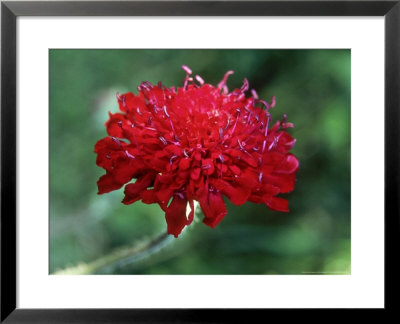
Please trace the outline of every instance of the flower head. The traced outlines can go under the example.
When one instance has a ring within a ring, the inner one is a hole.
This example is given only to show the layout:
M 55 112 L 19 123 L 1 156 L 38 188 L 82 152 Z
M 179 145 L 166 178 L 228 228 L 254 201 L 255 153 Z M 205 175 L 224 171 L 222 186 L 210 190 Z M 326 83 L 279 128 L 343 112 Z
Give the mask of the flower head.
M 202 222 L 214 228 L 227 214 L 223 196 L 227 197 L 234 205 L 242 205 L 247 201 L 266 204 L 271 210 L 288 212 L 288 201 L 276 195 L 293 191 L 298 164 L 297 158 L 289 152 L 296 142 L 285 129 L 294 126 L 284 118 L 272 124 L 270 109 L 275 106 L 275 98 L 269 103 L 260 99 L 253 89 L 250 96 L 245 96 L 250 86 L 246 78 L 242 87 L 229 92 L 226 83 L 229 76 L 234 71 L 228 71 L 217 86 L 206 84 L 200 76 L 191 77 L 192 71 L 186 66 L 182 66 L 186 74 L 183 87 L 166 87 L 159 82 L 156 86 L 147 81 L 138 86 L 138 96 L 130 92 L 121 95 L 116 94 L 121 112 L 110 115 L 105 125 L 109 136 L 99 140 L 95 146 L 97 165 L 105 169 L 107 173 L 98 180 L 98 193 L 103 194 L 120 188 L 125 185 L 123 204 L 131 204 L 139 200 L 147 204 L 158 203 L 164 211 L 169 233 L 177 237 L 185 226 L 191 224 L 194 214 L 194 201 L 198 201 L 205 217 Z M 192 210 L 186 215 L 187 203 Z

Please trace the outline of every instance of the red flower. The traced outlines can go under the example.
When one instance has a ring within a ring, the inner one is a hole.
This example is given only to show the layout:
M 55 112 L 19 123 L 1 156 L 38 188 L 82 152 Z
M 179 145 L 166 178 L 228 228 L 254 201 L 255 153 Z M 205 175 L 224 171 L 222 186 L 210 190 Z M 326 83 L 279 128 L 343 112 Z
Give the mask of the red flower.
M 227 214 L 223 198 L 224 194 L 233 204 L 240 205 L 247 201 L 266 204 L 270 209 L 288 212 L 288 201 L 276 196 L 281 193 L 287 193 L 293 190 L 299 164 L 297 158 L 288 152 L 296 142 L 285 130 L 293 124 L 286 122 L 286 116 L 272 126 L 269 110 L 275 105 L 275 97 L 271 103 L 258 99 L 256 92 L 252 89 L 252 96 L 245 97 L 249 86 L 246 78 L 242 87 L 229 93 L 226 84 L 228 77 L 234 71 L 228 71 L 221 82 L 216 87 L 206 83 L 197 75 L 193 81 L 191 69 L 183 65 L 186 75 L 183 87 L 175 88 L 143 82 L 138 88 L 138 96 L 130 92 L 117 97 L 121 113 L 109 114 L 110 118 L 105 124 L 109 136 L 98 141 L 95 147 L 97 155 L 97 165 L 105 169 L 107 173 L 98 180 L 99 195 L 125 186 L 123 204 L 130 204 L 140 200 L 147 204 L 158 203 L 165 213 L 169 233 L 177 237 L 185 226 L 192 222 L 194 214 L 194 200 L 198 201 L 205 216 L 203 222 L 214 228 Z M 186 216 L 187 203 L 192 211 Z

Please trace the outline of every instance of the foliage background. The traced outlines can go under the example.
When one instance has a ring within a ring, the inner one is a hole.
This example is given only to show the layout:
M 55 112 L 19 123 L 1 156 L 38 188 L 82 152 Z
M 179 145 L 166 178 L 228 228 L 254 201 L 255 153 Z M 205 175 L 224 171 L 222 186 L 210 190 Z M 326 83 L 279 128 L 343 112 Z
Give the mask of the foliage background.
M 240 87 L 244 77 L 248 78 L 251 88 L 256 89 L 260 97 L 269 101 L 273 94 L 277 97 L 277 105 L 271 112 L 274 120 L 281 119 L 283 113 L 287 113 L 289 121 L 294 123 L 296 128 L 289 130 L 298 141 L 292 152 L 299 157 L 300 165 L 296 187 L 288 196 L 291 212 L 286 214 L 272 211 L 265 206 L 248 203 L 242 206 L 234 206 L 227 201 L 228 214 L 214 230 L 200 223 L 191 225 L 185 233 L 151 257 L 111 269 L 108 273 L 127 274 L 302 274 L 307 273 L 350 274 L 350 50 L 50 50 L 50 269 L 50 273 L 68 267 L 98 259 L 120 247 L 143 242 L 167 230 L 163 213 L 157 205 L 146 205 L 139 202 L 127 207 L 120 202 L 124 196 L 122 190 L 99 196 L 95 182 L 104 171 L 95 165 L 94 143 L 106 135 L 104 124 L 108 117 L 108 111 L 117 112 L 116 92 L 136 91 L 137 85 L 144 79 L 156 84 L 160 80 L 167 86 L 182 85 L 184 74 L 180 67 L 184 63 L 209 83 L 217 84 L 228 69 L 236 71 L 228 80 L 229 89 Z

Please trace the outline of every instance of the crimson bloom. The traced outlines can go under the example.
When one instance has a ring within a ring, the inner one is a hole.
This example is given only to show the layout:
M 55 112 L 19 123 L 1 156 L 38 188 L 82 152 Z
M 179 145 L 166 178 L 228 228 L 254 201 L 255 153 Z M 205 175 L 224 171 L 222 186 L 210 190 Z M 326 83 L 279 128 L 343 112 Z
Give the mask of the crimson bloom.
M 252 89 L 251 96 L 246 97 L 249 86 L 246 78 L 241 88 L 229 92 L 225 82 L 233 71 L 228 71 L 217 86 L 205 83 L 201 77 L 191 78 L 192 71 L 186 66 L 182 66 L 186 74 L 183 87 L 166 87 L 159 82 L 156 86 L 147 81 L 138 86 L 138 96 L 130 92 L 117 96 L 121 112 L 110 115 L 105 125 L 109 136 L 98 141 L 95 146 L 97 165 L 105 169 L 107 173 L 98 180 L 98 195 L 119 189 L 125 185 L 123 204 L 131 204 L 139 200 L 147 204 L 158 203 L 165 213 L 168 233 L 178 237 L 184 227 L 192 223 L 194 212 L 194 201 L 198 201 L 205 217 L 202 222 L 214 228 L 227 214 L 223 195 L 236 205 L 242 205 L 247 201 L 266 204 L 271 210 L 289 212 L 287 200 L 276 195 L 293 191 L 299 163 L 296 157 L 289 152 L 297 141 L 285 130 L 294 125 L 286 121 L 286 117 L 272 124 L 269 110 L 275 106 L 275 97 L 271 103 L 259 99 L 256 92 Z M 190 207 L 190 214 L 186 215 L 187 203 Z

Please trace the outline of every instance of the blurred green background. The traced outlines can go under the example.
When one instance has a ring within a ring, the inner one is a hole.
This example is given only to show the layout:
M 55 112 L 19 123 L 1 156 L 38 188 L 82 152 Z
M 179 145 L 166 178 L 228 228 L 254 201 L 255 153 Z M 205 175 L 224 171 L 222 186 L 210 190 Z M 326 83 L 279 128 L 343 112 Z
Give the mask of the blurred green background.
M 128 274 L 304 274 L 309 273 L 350 274 L 350 73 L 351 59 L 350 50 L 50 50 L 50 272 L 93 261 L 104 256 L 121 247 L 142 243 L 166 230 L 164 214 L 157 205 L 147 205 L 137 202 L 128 206 L 122 204 L 123 189 L 102 196 L 97 195 L 96 181 L 105 172 L 95 164 L 96 157 L 93 151 L 96 141 L 106 136 L 104 124 L 108 118 L 108 111 L 117 112 L 116 92 L 135 91 L 140 82 L 146 80 L 156 84 L 160 80 L 167 86 L 181 86 L 185 75 L 180 65 L 187 65 L 208 83 L 217 84 L 228 69 L 236 72 L 228 80 L 229 89 L 241 87 L 244 77 L 248 78 L 251 87 L 257 90 L 259 97 L 269 101 L 272 95 L 276 96 L 278 105 L 271 111 L 273 120 L 281 119 L 284 112 L 295 126 L 288 131 L 298 140 L 292 152 L 299 158 L 300 166 L 295 190 L 287 196 L 291 213 L 280 213 L 269 210 L 266 206 L 249 203 L 239 207 L 233 205 L 226 199 L 228 214 L 214 230 L 200 222 L 190 226 L 177 240 L 173 238 L 167 246 L 150 257 L 105 269 L 101 273 Z

